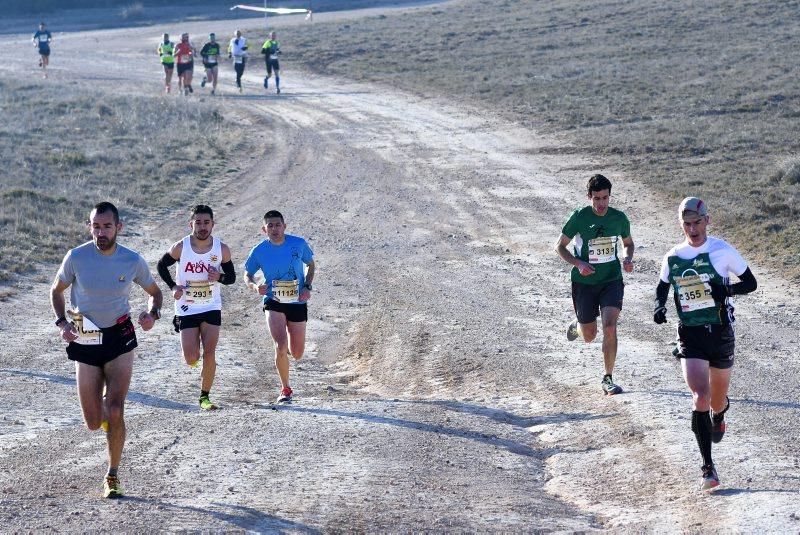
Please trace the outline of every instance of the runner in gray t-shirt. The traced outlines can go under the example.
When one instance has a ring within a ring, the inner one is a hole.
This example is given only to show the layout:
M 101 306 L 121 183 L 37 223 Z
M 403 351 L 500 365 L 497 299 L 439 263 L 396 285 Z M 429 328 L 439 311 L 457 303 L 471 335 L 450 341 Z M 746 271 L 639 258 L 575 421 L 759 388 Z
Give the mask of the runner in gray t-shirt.
M 155 320 L 159 319 L 162 295 L 143 258 L 137 253 L 116 243 L 117 234 L 122 228 L 117 209 L 112 203 L 102 202 L 95 206 L 90 215 L 91 230 L 93 240 L 69 251 L 66 255 L 51 288 L 51 302 L 62 339 L 68 343 L 67 350 L 68 359 L 75 361 L 77 389 L 85 423 L 91 431 L 103 427 L 107 432 L 109 467 L 104 484 L 104 497 L 115 498 L 122 495 L 117 473 L 125 440 L 124 405 L 131 379 L 134 353 L 137 344 L 134 326 L 130 316 L 129 296 L 131 284 L 135 282 L 150 295 L 149 312 L 142 311 L 138 316 L 138 324 L 146 331 L 151 329 Z M 71 285 L 71 310 L 67 311 L 63 293 Z

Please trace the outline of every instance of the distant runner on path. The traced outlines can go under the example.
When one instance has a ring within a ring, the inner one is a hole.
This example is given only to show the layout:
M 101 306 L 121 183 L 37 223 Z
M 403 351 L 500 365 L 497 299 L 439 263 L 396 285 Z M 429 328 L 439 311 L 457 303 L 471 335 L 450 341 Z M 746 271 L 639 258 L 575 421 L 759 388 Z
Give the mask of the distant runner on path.
M 215 95 L 218 79 L 218 66 L 221 48 L 215 37 L 215 33 L 209 33 L 209 41 L 204 44 L 200 52 L 205 70 L 205 75 L 201 83 L 201 87 L 204 87 L 209 81 L 212 85 L 211 95 Z
M 270 210 L 264 216 L 262 229 L 267 238 L 251 250 L 245 263 L 245 277 L 247 286 L 263 297 L 263 308 L 275 348 L 275 363 L 281 382 L 281 391 L 277 402 L 290 402 L 293 392 L 289 383 L 289 354 L 298 362 L 304 353 L 307 317 L 307 302 L 310 298 L 315 271 L 313 253 L 305 239 L 285 233 L 286 226 L 282 214 L 276 210 Z M 253 278 L 260 270 L 265 281 L 259 285 Z
M 41 22 L 38 29 L 33 36 L 32 40 L 34 45 L 38 47 L 38 52 L 40 56 L 39 65 L 43 71 L 43 77 L 47 79 L 47 68 L 49 64 L 49 57 L 51 52 L 50 48 L 50 44 L 53 40 L 51 32 L 45 28 L 45 23 Z
M 228 54 L 230 58 L 232 58 L 236 75 L 236 85 L 240 93 L 242 92 L 242 78 L 246 65 L 248 47 L 246 38 L 242 36 L 242 32 L 240 30 L 236 30 L 232 39 L 230 40 L 228 48 Z
M 129 300 L 131 285 L 135 283 L 140 286 L 150 295 L 148 312 L 138 314 L 138 324 L 147 332 L 160 316 L 162 294 L 150 273 L 145 260 L 137 253 L 116 243 L 117 235 L 123 228 L 116 206 L 107 202 L 100 202 L 90 213 L 92 240 L 69 251 L 65 256 L 51 288 L 50 299 L 62 340 L 69 342 L 66 350 L 69 359 L 75 361 L 77 390 L 85 424 L 92 431 L 107 426 L 108 471 L 104 480 L 104 497 L 115 498 L 124 495 L 117 474 L 126 437 L 124 406 L 130 383 L 137 340 L 134 326 L 131 320 Z M 70 299 L 72 310 L 67 311 L 63 291 L 71 287 Z
M 196 53 L 195 47 L 190 42 L 188 33 L 181 34 L 181 41 L 175 48 L 174 55 L 177 62 L 177 74 L 182 85 L 185 96 L 193 92 L 192 83 L 194 60 Z
M 165 74 L 165 93 L 171 93 L 171 82 L 174 69 L 174 56 L 175 44 L 169 40 L 169 34 L 165 33 L 163 35 L 163 40 L 159 45 L 157 49 Z
M 736 249 L 723 240 L 706 234 L 709 218 L 706 204 L 697 197 L 686 197 L 678 208 L 678 219 L 686 239 L 671 249 L 663 258 L 654 306 L 654 321 L 658 324 L 666 323 L 667 301 L 671 285 L 674 291 L 674 300 L 678 316 L 678 333 L 679 343 L 677 356 L 681 361 L 684 378 L 693 398 L 692 427 L 703 460 L 701 490 L 712 490 L 720 484 L 711 453 L 712 445 L 721 441 L 726 430 L 725 414 L 729 407 L 728 392 L 734 359 L 735 338 L 732 296 L 750 293 L 757 289 L 757 281 L 744 260 Z M 730 273 L 737 276 L 741 282 L 730 284 Z
M 229 285 L 235 282 L 236 277 L 229 247 L 211 234 L 214 227 L 213 210 L 205 205 L 197 205 L 190 212 L 189 226 L 191 234 L 176 242 L 157 264 L 158 273 L 172 293 L 174 300 L 175 317 L 173 321 L 176 331 L 180 333 L 183 356 L 189 366 L 196 367 L 202 354 L 201 388 L 199 402 L 201 409 L 209 410 L 218 408 L 209 399 L 210 391 L 215 377 L 216 367 L 215 353 L 220 333 L 222 304 L 219 284 Z M 171 276 L 169 266 L 178 263 L 176 271 L 177 283 Z
M 268 82 L 274 70 L 275 76 L 276 93 L 280 95 L 280 68 L 278 56 L 281 54 L 280 45 L 276 38 L 276 32 L 271 31 L 268 38 L 263 44 L 261 52 L 265 56 L 266 70 L 266 76 L 264 80 L 264 88 L 268 90 Z
M 604 175 L 596 174 L 589 179 L 587 187 L 590 205 L 574 211 L 564 226 L 555 247 L 557 254 L 565 261 L 573 266 L 571 273 L 573 306 L 577 317 L 567 328 L 567 340 L 572 341 L 581 335 L 586 343 L 592 342 L 597 334 L 597 316 L 601 317 L 603 332 L 602 350 L 604 361 L 604 376 L 601 382 L 602 391 L 608 396 L 622 393 L 622 388 L 614 383 L 612 378 L 617 352 L 617 321 L 622 308 L 624 293 L 624 285 L 618 254 L 621 242 L 625 249 L 625 256 L 621 265 L 628 274 L 634 269 L 633 258 L 635 248 L 630 229 L 630 222 L 624 213 L 609 206 L 612 184 Z M 566 248 L 574 238 L 573 253 Z

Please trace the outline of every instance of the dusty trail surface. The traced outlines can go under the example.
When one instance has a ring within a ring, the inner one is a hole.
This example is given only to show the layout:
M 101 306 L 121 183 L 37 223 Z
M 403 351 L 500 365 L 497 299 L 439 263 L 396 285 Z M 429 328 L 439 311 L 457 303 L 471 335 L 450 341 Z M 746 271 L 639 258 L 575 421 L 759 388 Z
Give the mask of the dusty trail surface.
M 417 98 L 376 87 L 305 76 L 284 60 L 283 95 L 277 96 L 260 88 L 263 65 L 252 62 L 244 94 L 233 92 L 231 67 L 223 65 L 221 100 L 225 113 L 240 118 L 263 143 L 202 196 L 218 212 L 216 234 L 231 246 L 237 267 L 258 239 L 259 216 L 276 206 L 287 216 L 288 231 L 308 237 L 320 265 L 311 306 L 306 357 L 291 369 L 297 400 L 290 406 L 272 407 L 277 388 L 270 343 L 256 296 L 239 284 L 224 289 L 224 323 L 214 397 L 222 409 L 201 414 L 196 404 L 199 375 L 181 363 L 179 341 L 166 320 L 142 334 L 126 414 L 128 433 L 121 476 L 129 497 L 109 503 L 99 496 L 104 464 L 104 436 L 82 428 L 71 366 L 52 326 L 46 292 L 56 267 L 49 266 L 0 306 L 3 335 L 0 400 L 0 516 L 4 530 L 239 529 L 262 531 L 407 530 L 694 530 L 795 531 L 800 527 L 798 429 L 797 293 L 763 266 L 753 266 L 761 289 L 739 302 L 737 365 L 731 395 L 730 432 L 714 452 L 725 489 L 709 497 L 696 491 L 700 463 L 689 425 L 690 401 L 671 353 L 673 329 L 653 327 L 649 308 L 660 255 L 679 238 L 673 212 L 626 177 L 614 175 L 614 205 L 629 213 L 637 246 L 637 272 L 627 277 L 617 373 L 627 393 L 607 399 L 600 395 L 600 344 L 567 344 L 563 327 L 572 315 L 567 271 L 551 250 L 569 210 L 584 203 L 582 184 L 597 167 L 580 158 L 532 155 L 533 148 L 565 144 L 495 119 L 489 111 Z M 114 84 L 123 92 L 153 94 L 160 90 L 160 70 L 152 52 L 163 27 L 66 34 L 59 41 L 50 83 Z M 141 252 L 152 265 L 185 230 L 185 207 L 129 225 L 120 241 Z M 34 59 L 7 57 L 0 69 L 13 76 L 33 75 Z M 97 40 L 108 53 L 85 58 L 87 44 Z M 216 28 L 210 22 L 185 25 L 196 36 Z M 211 101 L 199 84 L 194 96 L 200 106 Z M 27 37 L 0 39 L 10 48 Z M 169 118 L 178 135 L 179 118 Z

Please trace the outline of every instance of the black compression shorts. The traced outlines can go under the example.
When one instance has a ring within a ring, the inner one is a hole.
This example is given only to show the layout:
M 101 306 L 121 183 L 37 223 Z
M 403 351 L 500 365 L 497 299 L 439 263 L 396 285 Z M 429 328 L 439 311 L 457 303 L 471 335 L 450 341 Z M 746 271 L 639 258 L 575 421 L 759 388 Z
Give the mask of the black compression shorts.
M 732 325 L 722 325 L 718 324 L 694 326 L 686 326 L 680 323 L 678 327 L 679 347 L 678 358 L 693 358 L 705 360 L 709 362 L 710 367 L 721 369 L 726 369 L 732 367 L 734 362 L 735 338 L 734 330 Z
M 129 316 L 120 319 L 117 324 L 111 327 L 101 329 L 103 337 L 101 345 L 86 345 L 70 342 L 66 349 L 68 357 L 71 360 L 102 368 L 105 364 L 134 349 L 138 346 L 134 326 Z
M 292 322 L 306 322 L 308 317 L 306 303 L 283 303 L 270 299 L 264 304 L 263 309 L 265 311 L 271 310 L 285 314 L 287 321 Z

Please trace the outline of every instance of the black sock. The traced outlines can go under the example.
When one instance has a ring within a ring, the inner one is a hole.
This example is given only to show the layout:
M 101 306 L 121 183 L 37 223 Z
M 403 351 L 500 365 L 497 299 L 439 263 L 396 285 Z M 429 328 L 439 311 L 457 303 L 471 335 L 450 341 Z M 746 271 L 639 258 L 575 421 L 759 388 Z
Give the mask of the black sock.
M 703 460 L 704 465 L 713 465 L 711 450 L 711 434 L 712 424 L 709 411 L 693 411 L 692 416 L 692 422 L 691 426 L 696 438 Z
M 118 468 L 109 468 L 106 476 L 117 477 Z
M 207 390 L 201 390 L 201 396 L 199 397 L 208 397 L 210 392 L 210 390 L 206 391 Z

